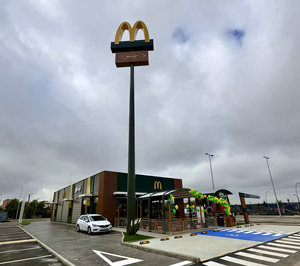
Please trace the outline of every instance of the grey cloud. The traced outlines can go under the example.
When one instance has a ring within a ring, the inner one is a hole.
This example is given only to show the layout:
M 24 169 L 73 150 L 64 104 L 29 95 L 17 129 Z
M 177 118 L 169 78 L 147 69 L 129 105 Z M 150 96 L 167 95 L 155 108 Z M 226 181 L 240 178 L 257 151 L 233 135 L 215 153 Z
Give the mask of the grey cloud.
M 280 199 L 286 199 L 287 193 L 294 194 L 294 183 L 299 181 L 299 128 L 298 123 L 299 111 L 299 57 L 298 50 L 299 36 L 297 7 L 299 3 L 293 0 L 289 3 L 252 1 L 231 1 L 221 4 L 217 1 L 181 3 L 155 1 L 149 4 L 133 0 L 131 4 L 115 1 L 89 1 L 84 3 L 71 1 L 53 1 L 50 6 L 47 2 L 5 1 L 0 10 L 0 76 L 1 80 L 0 117 L 0 163 L 1 169 L 0 192 L 9 197 L 19 196 L 20 188 L 25 183 L 24 195 L 34 190 L 37 197 L 50 198 L 53 191 L 69 184 L 71 170 L 75 181 L 103 170 L 127 171 L 129 69 L 115 69 L 114 56 L 110 51 L 110 44 L 120 23 L 125 20 L 133 23 L 140 19 L 146 22 L 155 44 L 155 51 L 150 52 L 150 66 L 136 68 L 136 166 L 139 173 L 181 177 L 185 187 L 193 187 L 201 191 L 212 191 L 208 162 L 204 152 L 210 152 L 216 155 L 213 161 L 216 184 L 218 188 L 224 187 L 236 193 L 240 191 L 258 193 L 263 199 L 266 190 L 272 191 L 263 155 L 270 156 L 274 179 Z M 239 47 L 223 33 L 234 29 L 244 29 L 243 45 Z M 172 33 L 184 24 L 190 38 L 188 42 L 181 44 L 174 42 Z

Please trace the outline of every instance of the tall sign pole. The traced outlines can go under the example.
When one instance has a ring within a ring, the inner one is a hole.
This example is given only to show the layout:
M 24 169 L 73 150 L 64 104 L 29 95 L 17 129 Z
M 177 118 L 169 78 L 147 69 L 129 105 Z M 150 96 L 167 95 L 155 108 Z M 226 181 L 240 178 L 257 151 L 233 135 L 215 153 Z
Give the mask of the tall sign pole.
M 127 189 L 127 233 L 136 218 L 135 172 L 135 119 L 134 96 L 134 66 L 142 66 L 149 65 L 148 55 L 148 51 L 154 51 L 153 39 L 150 40 L 148 29 L 142 21 L 137 21 L 132 28 L 128 22 L 122 22 L 117 31 L 115 41 L 111 43 L 111 49 L 112 53 L 116 53 L 116 60 L 115 62 L 117 67 L 130 67 L 130 89 L 129 112 L 129 131 L 128 154 L 128 166 Z M 144 32 L 145 40 L 135 40 L 138 30 L 143 30 Z M 121 41 L 123 34 L 127 30 L 129 31 L 130 41 Z

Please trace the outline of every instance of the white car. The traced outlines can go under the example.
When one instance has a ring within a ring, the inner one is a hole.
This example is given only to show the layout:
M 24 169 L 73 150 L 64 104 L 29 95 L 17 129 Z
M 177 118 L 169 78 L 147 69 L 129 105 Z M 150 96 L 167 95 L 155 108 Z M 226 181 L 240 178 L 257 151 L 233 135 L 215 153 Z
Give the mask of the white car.
M 76 226 L 77 232 L 83 231 L 87 231 L 88 234 L 90 234 L 98 232 L 110 232 L 112 228 L 112 227 L 111 223 L 104 217 L 102 215 L 96 214 L 89 214 L 80 216 L 77 221 Z

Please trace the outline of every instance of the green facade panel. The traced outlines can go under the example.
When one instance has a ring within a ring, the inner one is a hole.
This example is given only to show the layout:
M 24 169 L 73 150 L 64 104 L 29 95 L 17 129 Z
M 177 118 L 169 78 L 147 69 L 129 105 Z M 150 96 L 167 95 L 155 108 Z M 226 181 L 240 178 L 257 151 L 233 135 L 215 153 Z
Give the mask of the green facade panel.
M 146 193 L 157 192 L 161 191 L 158 189 L 154 189 L 154 186 L 155 182 L 161 182 L 162 187 L 162 191 L 171 190 L 175 189 L 175 179 L 169 178 L 157 177 L 141 175 L 136 175 L 136 192 L 144 192 Z M 118 191 L 122 191 L 123 192 L 127 191 L 127 174 L 125 173 L 118 173 Z

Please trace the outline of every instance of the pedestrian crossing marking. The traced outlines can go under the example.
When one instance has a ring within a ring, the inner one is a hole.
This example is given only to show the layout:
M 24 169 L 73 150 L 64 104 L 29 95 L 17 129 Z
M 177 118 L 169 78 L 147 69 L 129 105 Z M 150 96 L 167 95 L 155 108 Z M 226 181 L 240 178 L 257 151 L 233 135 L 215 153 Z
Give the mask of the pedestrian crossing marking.
M 262 235 L 264 235 L 265 236 L 273 234 L 271 233 L 266 233 Z
M 203 265 L 210 266 L 225 266 L 225 264 L 217 263 L 218 262 L 208 261 L 210 262 L 203 263 Z
M 261 245 L 256 247 L 259 248 L 270 250 L 283 252 L 290 253 L 294 253 L 298 252 L 294 250 L 289 250 L 277 247 L 273 247 Z
M 237 255 L 250 258 L 259 260 L 264 261 L 275 263 L 279 261 L 279 259 L 276 259 L 263 256 L 244 252 L 238 252 L 234 254 Z
M 285 258 L 289 256 L 288 254 L 284 254 L 276 252 L 277 253 L 269 251 L 261 250 L 255 248 L 251 248 L 246 250 L 249 251 L 257 253 L 269 255 L 274 256 Z
M 298 239 L 300 240 L 300 237 L 293 236 L 289 236 L 289 238 Z
M 247 266 L 266 266 L 265 264 L 261 264 L 247 261 L 246 260 L 238 259 L 233 257 L 227 256 L 220 258 L 221 259 L 229 262 L 233 262 L 239 264 Z
M 218 262 L 208 261 L 210 262 L 203 263 L 203 265 L 210 266 L 227 266 L 225 264 L 217 263 Z
M 275 240 L 282 237 L 286 236 L 288 236 L 280 233 L 266 232 L 258 231 L 254 231 L 247 229 L 242 230 L 240 229 L 231 229 L 233 230 L 228 229 L 224 229 L 217 232 L 213 230 L 207 230 L 205 236 L 211 236 L 215 237 L 228 238 L 244 240 L 252 241 L 257 242 L 267 242 Z M 201 234 L 201 232 L 195 232 L 195 234 Z
M 275 246 L 289 248 L 296 249 L 300 249 L 300 247 L 296 246 L 287 245 L 283 244 L 274 243 L 270 242 L 272 243 L 267 243 L 267 245 Z
M 276 240 L 275 242 L 281 243 L 284 244 L 296 245 L 300 245 L 300 243 L 288 241 L 289 240 L 282 241 L 284 240 Z
M 300 239 L 295 239 L 291 237 L 288 237 L 287 240 L 295 242 L 300 242 Z

